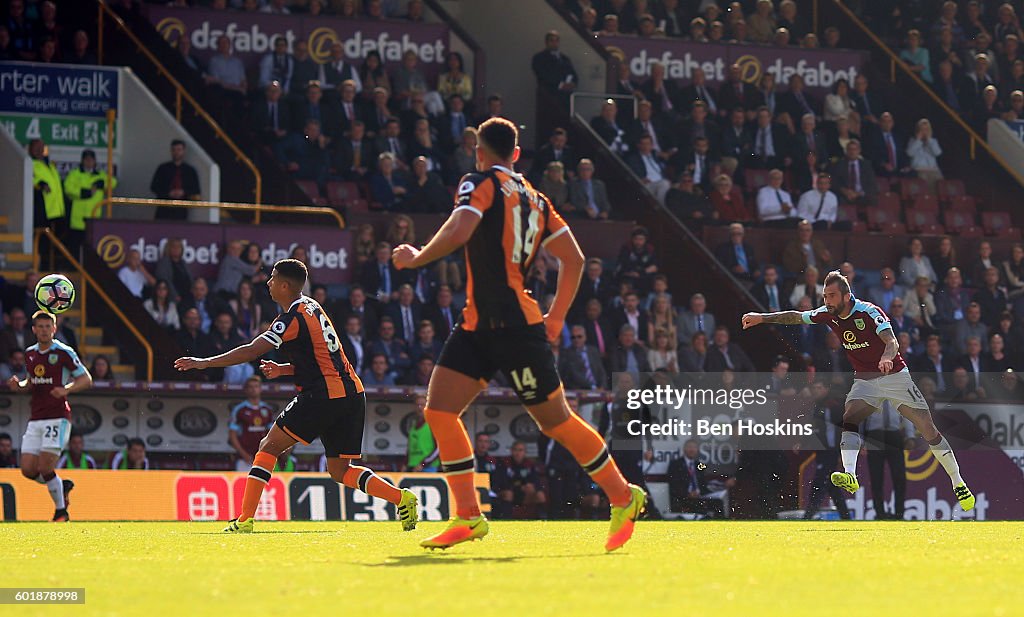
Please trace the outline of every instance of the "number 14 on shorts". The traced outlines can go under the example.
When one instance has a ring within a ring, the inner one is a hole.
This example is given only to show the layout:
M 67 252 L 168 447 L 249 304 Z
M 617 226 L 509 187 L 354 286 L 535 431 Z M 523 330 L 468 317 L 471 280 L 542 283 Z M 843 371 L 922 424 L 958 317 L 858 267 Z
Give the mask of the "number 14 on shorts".
M 513 381 L 515 389 L 527 398 L 531 398 L 536 395 L 537 383 L 532 370 L 529 366 L 518 370 L 511 370 L 510 375 Z

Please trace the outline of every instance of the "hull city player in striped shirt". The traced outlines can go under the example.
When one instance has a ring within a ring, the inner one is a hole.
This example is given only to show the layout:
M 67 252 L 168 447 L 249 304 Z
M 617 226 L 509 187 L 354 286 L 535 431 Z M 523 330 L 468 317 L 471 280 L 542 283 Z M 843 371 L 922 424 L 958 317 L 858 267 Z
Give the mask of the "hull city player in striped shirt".
M 855 372 L 853 385 L 846 399 L 841 442 L 841 454 L 844 471 L 830 474 L 833 484 L 854 494 L 860 487 L 856 474 L 857 460 L 862 443 L 858 430 L 860 423 L 879 410 L 886 399 L 905 417 L 913 423 L 951 479 L 954 493 L 964 511 L 971 510 L 975 504 L 975 498 L 962 478 L 956 458 L 946 438 L 937 430 L 927 403 L 915 384 L 899 351 L 899 346 L 888 317 L 877 305 L 854 298 L 848 280 L 837 270 L 826 275 L 823 288 L 824 305 L 811 311 L 787 311 L 771 313 L 748 313 L 741 318 L 744 329 L 764 323 L 789 325 L 812 324 L 825 324 L 840 338 Z
M 243 494 L 241 512 L 223 531 L 230 533 L 249 533 L 264 489 L 281 454 L 300 442 L 307 445 L 317 438 L 321 439 L 327 458 L 327 470 L 335 481 L 395 504 L 405 531 L 414 529 L 418 519 L 416 498 L 410 490 L 397 488 L 365 467 L 351 464 L 361 457 L 366 402 L 362 384 L 345 355 L 331 320 L 316 301 L 301 292 L 307 280 L 307 267 L 299 260 L 287 259 L 276 263 L 267 284 L 272 299 L 285 309 L 267 330 L 250 343 L 210 358 L 179 357 L 174 364 L 179 371 L 231 366 L 254 361 L 274 349 L 279 349 L 292 360 L 287 365 L 263 360 L 260 369 L 268 379 L 293 374 L 299 394 L 288 404 L 260 443 Z
M 445 531 L 420 543 L 424 548 L 442 549 L 486 536 L 489 522 L 482 516 L 473 480 L 475 451 L 460 416 L 497 370 L 507 375 L 520 400 L 545 434 L 565 446 L 608 496 L 612 506 L 611 527 L 605 546 L 610 552 L 627 543 L 647 498 L 641 488 L 627 484 L 600 435 L 568 407 L 549 342 L 557 339 L 580 281 L 584 259 L 574 236 L 548 199 L 511 168 L 519 157 L 518 133 L 514 124 L 504 118 L 493 118 L 480 125 L 476 167 L 478 172 L 465 175 L 459 184 L 454 211 L 439 231 L 422 250 L 404 243 L 393 250 L 393 262 L 399 269 L 424 267 L 464 246 L 467 272 L 467 303 L 454 330 L 446 341 L 430 380 L 425 416 L 438 445 L 443 469 L 456 502 L 456 516 Z M 557 292 L 547 315 L 543 314 L 523 281 L 542 245 L 561 262 Z

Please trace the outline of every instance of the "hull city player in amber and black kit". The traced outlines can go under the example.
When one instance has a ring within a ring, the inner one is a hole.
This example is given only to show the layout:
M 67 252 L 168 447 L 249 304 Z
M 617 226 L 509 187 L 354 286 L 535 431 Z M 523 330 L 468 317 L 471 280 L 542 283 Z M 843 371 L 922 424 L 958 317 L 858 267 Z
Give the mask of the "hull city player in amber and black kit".
M 56 318 L 48 312 L 38 311 L 32 316 L 32 328 L 38 342 L 26 350 L 27 379 L 22 381 L 15 377 L 10 378 L 7 385 L 15 391 L 31 390 L 31 414 L 21 445 L 21 467 L 24 477 L 46 485 L 55 506 L 54 521 L 68 522 L 68 493 L 75 485 L 69 480 L 62 480 L 54 470 L 61 453 L 67 445 L 71 431 L 71 411 L 67 398 L 68 394 L 88 389 L 92 384 L 91 376 L 73 349 L 54 338 L 56 327 Z
M 743 316 L 742 322 L 744 329 L 763 323 L 794 325 L 815 323 L 828 325 L 842 342 L 855 373 L 853 386 L 847 395 L 840 446 L 844 471 L 831 473 L 832 483 L 852 493 L 860 488 L 856 473 L 857 459 L 862 443 L 857 427 L 888 400 L 899 412 L 913 423 L 951 479 L 954 493 L 965 512 L 975 506 L 975 498 L 960 475 L 959 466 L 947 440 L 936 428 L 924 397 L 914 383 L 903 359 L 888 317 L 877 305 L 854 298 L 848 280 L 837 270 L 826 275 L 823 290 L 824 305 L 814 310 L 801 312 L 749 313 Z
M 456 327 L 447 340 L 430 379 L 425 415 L 439 447 L 442 465 L 456 502 L 456 515 L 445 531 L 420 543 L 426 548 L 444 548 L 486 536 L 490 527 L 481 513 L 473 479 L 475 453 L 460 415 L 497 370 L 503 372 L 543 432 L 566 447 L 607 494 L 612 505 L 612 522 L 606 550 L 618 549 L 631 537 L 635 519 L 642 513 L 646 497 L 640 488 L 628 485 L 609 453 L 602 438 L 568 407 L 548 342 L 556 339 L 578 288 L 584 258 L 568 227 L 547 199 L 511 168 L 519 156 L 518 132 L 507 119 L 493 118 L 480 125 L 476 172 L 465 175 L 459 184 L 454 211 L 436 235 L 420 250 L 406 244 L 393 249 L 393 262 L 399 269 L 424 267 L 464 246 L 467 271 L 467 303 Z M 556 295 L 548 314 L 543 316 L 536 301 L 525 289 L 524 279 L 541 246 L 560 260 L 561 268 Z
M 272 300 L 287 309 L 279 315 L 270 328 L 248 344 L 211 358 L 179 358 L 174 365 L 180 371 L 230 366 L 253 361 L 274 349 L 279 349 L 291 359 L 289 365 L 263 360 L 260 367 L 264 375 L 271 379 L 284 375 L 294 375 L 299 394 L 288 404 L 260 443 L 244 490 L 241 512 L 223 531 L 231 533 L 250 533 L 262 493 L 281 454 L 299 442 L 307 444 L 320 437 L 326 453 L 328 473 L 338 482 L 394 504 L 406 531 L 414 529 L 418 518 L 416 498 L 409 490 L 397 488 L 368 469 L 350 463 L 361 456 L 365 411 L 365 396 L 362 384 L 345 355 L 332 322 L 317 302 L 301 293 L 307 279 L 307 269 L 301 261 L 286 259 L 275 264 L 268 286 Z

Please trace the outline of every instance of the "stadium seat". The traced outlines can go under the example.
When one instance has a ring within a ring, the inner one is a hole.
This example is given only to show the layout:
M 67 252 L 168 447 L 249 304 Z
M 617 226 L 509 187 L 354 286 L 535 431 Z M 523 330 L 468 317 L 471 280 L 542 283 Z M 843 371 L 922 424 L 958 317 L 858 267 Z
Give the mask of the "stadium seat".
M 867 231 L 867 225 L 860 219 L 858 210 L 856 205 L 847 204 L 838 206 L 837 222 L 849 222 L 852 227 L 851 231 L 855 233 L 862 233 Z
M 876 202 L 876 206 L 890 209 L 894 209 L 899 213 L 901 204 L 899 195 L 887 192 L 888 193 L 880 193 Z
M 902 178 L 900 181 L 900 192 L 902 200 L 910 201 L 922 195 L 929 194 L 927 183 L 923 179 L 917 178 Z
M 950 202 L 955 198 L 965 196 L 966 190 L 963 181 L 958 179 L 944 179 L 937 182 L 936 188 L 939 200 L 943 202 Z
M 1001 211 L 991 211 L 987 212 L 982 212 L 981 217 L 982 227 L 987 235 L 1001 236 L 1004 231 L 1008 229 L 1013 229 L 1012 218 L 1009 212 Z
M 327 204 L 327 200 L 321 197 L 316 181 L 312 180 L 304 180 L 296 179 L 295 181 L 309 199 L 308 198 L 308 203 L 313 205 L 322 206 Z
M 769 170 L 763 169 L 746 169 L 744 172 L 744 185 L 745 189 L 748 194 L 756 193 L 760 188 L 768 184 L 768 178 Z
M 893 192 L 893 186 L 895 181 L 892 179 L 884 177 L 876 177 L 876 183 L 880 194 L 883 193 Z
M 964 210 L 948 210 L 944 213 L 943 220 L 944 225 L 949 232 L 954 233 L 962 234 L 964 230 L 973 227 L 975 223 L 973 212 L 969 212 Z
M 333 206 L 342 206 L 347 205 L 354 200 L 360 199 L 360 195 L 358 187 L 355 183 L 349 182 L 331 181 L 327 183 L 327 200 Z
M 359 198 L 357 199 L 352 199 L 345 204 L 346 209 L 346 213 L 350 214 L 353 213 L 365 213 L 370 211 L 369 204 L 366 199 Z
M 883 228 L 890 227 L 894 224 L 900 224 L 900 210 L 898 206 L 888 206 L 878 205 L 867 209 L 867 220 L 869 228 L 873 230 L 883 230 Z
M 971 227 L 966 227 L 959 230 L 959 236 L 963 238 L 980 238 L 984 237 L 984 231 L 980 227 L 974 226 L 969 226 Z
M 906 210 L 906 219 L 908 231 L 915 233 L 929 233 L 924 231 L 927 228 L 942 227 L 938 223 L 938 215 L 937 211 L 915 209 Z M 944 230 L 939 233 L 944 233 Z
M 948 203 L 948 208 L 951 210 L 969 212 L 972 217 L 977 213 L 977 204 L 975 196 L 963 195 L 951 199 Z
M 934 195 L 924 194 L 913 199 L 912 206 L 914 210 L 928 211 L 937 213 L 939 210 L 939 202 Z

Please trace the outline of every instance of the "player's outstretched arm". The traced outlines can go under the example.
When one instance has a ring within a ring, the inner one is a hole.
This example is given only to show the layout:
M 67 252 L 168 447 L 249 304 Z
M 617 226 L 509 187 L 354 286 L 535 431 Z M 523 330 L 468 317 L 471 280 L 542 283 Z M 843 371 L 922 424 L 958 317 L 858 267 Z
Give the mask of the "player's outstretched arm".
M 754 326 L 764 323 L 786 325 L 799 325 L 804 323 L 803 318 L 803 313 L 798 311 L 780 311 L 782 312 L 764 313 L 748 313 L 743 316 L 742 321 L 743 329 L 747 329 Z
M 466 244 L 480 222 L 481 216 L 469 209 L 456 209 L 430 241 L 421 250 L 407 244 L 402 244 L 393 250 L 392 260 L 396 268 L 401 269 L 422 267 L 448 255 Z
M 283 376 L 294 375 L 294 366 L 291 364 L 281 364 L 268 360 L 262 360 L 260 364 L 260 370 L 267 379 L 274 379 Z
M 176 359 L 173 366 L 179 371 L 186 371 L 194 369 L 201 370 L 209 368 L 221 368 L 251 362 L 271 351 L 274 347 L 270 342 L 260 336 L 246 345 L 242 345 L 222 354 L 207 358 L 184 357 Z
M 565 232 L 553 237 L 544 247 L 548 252 L 559 260 L 560 264 L 556 292 L 548 313 L 545 317 L 545 325 L 549 340 L 554 340 L 561 331 L 567 314 L 575 298 L 582 275 L 585 262 L 584 255 L 571 231 L 566 228 Z

